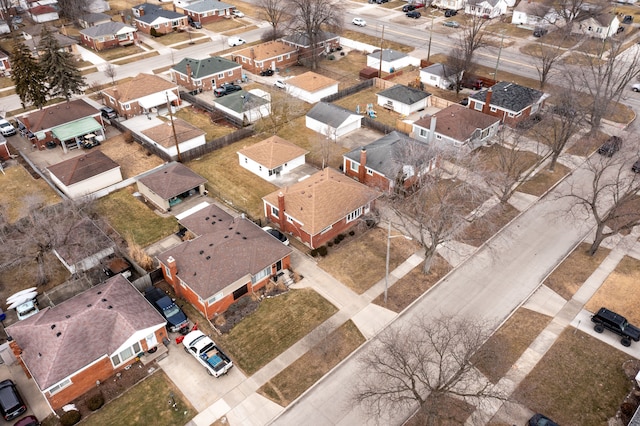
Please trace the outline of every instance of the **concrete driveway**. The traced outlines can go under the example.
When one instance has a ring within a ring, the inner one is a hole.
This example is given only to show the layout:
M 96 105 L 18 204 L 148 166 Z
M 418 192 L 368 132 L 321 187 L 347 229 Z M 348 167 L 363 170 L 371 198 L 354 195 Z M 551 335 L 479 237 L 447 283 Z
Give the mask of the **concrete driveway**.
M 33 415 L 42 420 L 53 413 L 44 397 L 37 387 L 34 380 L 27 378 L 23 370 L 17 362 L 11 365 L 5 365 L 0 366 L 0 381 L 10 379 L 15 383 L 28 408 L 26 413 L 22 417 L 26 415 Z M 0 417 L 0 426 L 9 425 L 13 425 L 18 419 L 7 422 Z

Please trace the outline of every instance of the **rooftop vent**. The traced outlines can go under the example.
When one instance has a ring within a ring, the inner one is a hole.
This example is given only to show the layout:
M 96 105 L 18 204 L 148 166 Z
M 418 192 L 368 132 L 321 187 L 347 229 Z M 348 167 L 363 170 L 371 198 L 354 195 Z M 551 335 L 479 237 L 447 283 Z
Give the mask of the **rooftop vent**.
M 103 302 L 107 302 L 107 299 L 106 298 L 102 298 L 101 301 Z
M 70 315 L 65 315 L 65 318 L 68 319 L 70 318 Z
M 87 303 L 87 307 L 91 307 L 93 305 L 89 303 L 88 305 Z
M 206 256 L 206 260 L 210 260 L 211 258 L 211 256 Z
M 97 293 L 98 295 L 102 294 L 102 291 L 98 291 Z
M 206 218 L 205 216 L 205 220 L 208 221 L 209 219 L 208 215 Z
M 60 337 L 62 333 L 61 332 L 57 332 L 56 335 L 56 337 Z
M 51 327 L 52 330 L 55 329 L 56 325 L 54 324 L 52 324 Z
M 108 305 L 107 307 L 108 309 L 112 309 L 113 308 L 112 305 Z
M 210 243 L 209 246 L 211 247 L 215 244 L 212 243 Z
M 199 252 L 200 255 L 203 255 L 204 253 L 203 249 L 202 251 L 201 249 Z

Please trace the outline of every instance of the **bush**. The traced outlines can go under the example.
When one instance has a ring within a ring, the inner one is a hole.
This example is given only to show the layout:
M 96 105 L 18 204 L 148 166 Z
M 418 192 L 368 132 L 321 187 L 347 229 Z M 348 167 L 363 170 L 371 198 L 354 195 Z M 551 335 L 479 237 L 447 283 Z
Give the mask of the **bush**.
M 62 426 L 70 426 L 74 425 L 80 421 L 81 417 L 81 416 L 80 412 L 76 410 L 72 410 L 65 413 L 60 417 L 60 422 Z
M 93 396 L 87 401 L 87 408 L 92 411 L 95 411 L 101 408 L 104 404 L 104 398 L 102 394 L 98 394 Z
M 332 247 L 333 246 L 333 242 L 330 241 L 327 243 L 328 247 Z
M 329 60 L 335 60 L 335 56 L 334 55 L 330 55 L 326 58 Z
M 350 232 L 349 230 L 349 235 L 352 236 L 356 235 L 355 234 L 355 231 L 351 230 Z
M 310 255 L 313 257 L 319 256 L 318 255 L 318 251 L 317 249 L 313 249 L 310 251 Z
M 317 250 L 318 254 L 323 257 L 327 255 L 327 247 L 325 246 L 319 246 Z
M 342 241 L 338 236 L 334 238 L 333 243 L 337 245 L 340 244 L 341 240 Z
M 346 237 L 346 235 L 344 234 L 339 234 L 337 238 L 341 241 L 345 239 Z

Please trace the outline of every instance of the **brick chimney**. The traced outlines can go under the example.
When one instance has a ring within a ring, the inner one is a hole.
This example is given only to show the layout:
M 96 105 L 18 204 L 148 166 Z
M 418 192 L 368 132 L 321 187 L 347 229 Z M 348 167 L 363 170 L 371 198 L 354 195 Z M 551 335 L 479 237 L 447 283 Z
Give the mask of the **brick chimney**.
M 187 62 L 186 67 L 187 81 L 191 82 L 192 76 L 192 71 L 190 63 Z
M 13 354 L 16 359 L 20 364 L 28 379 L 31 379 L 32 377 L 29 371 L 23 361 L 21 356 L 22 352 L 22 350 L 18 344 L 18 343 L 9 336 L 8 339 L 9 343 L 9 347 L 11 348 Z
M 482 112 L 485 114 L 490 114 L 490 104 L 492 96 L 492 90 L 490 87 L 487 91 L 486 96 L 485 103 L 483 107 Z
M 285 210 L 285 200 L 283 192 L 279 192 L 278 197 L 278 212 L 279 210 L 278 221 L 279 225 L 282 232 L 286 232 L 285 225 L 286 227 Z
M 360 166 L 358 170 L 358 180 L 362 183 L 364 183 L 365 178 L 366 174 L 365 175 L 366 169 L 366 164 L 367 158 L 366 149 L 362 148 L 360 152 Z

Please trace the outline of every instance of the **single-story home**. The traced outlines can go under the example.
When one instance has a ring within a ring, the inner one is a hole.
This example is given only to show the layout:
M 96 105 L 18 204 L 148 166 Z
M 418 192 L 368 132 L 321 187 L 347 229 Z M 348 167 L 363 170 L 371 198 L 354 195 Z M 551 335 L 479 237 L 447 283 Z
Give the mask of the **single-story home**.
M 133 44 L 137 41 L 137 30 L 120 22 L 111 21 L 88 27 L 80 31 L 81 41 L 82 44 L 94 50 L 99 51 L 117 47 L 125 46 Z
M 242 79 L 242 66 L 230 60 L 217 56 L 204 59 L 199 59 L 185 58 L 171 68 L 172 81 L 174 81 L 180 86 L 191 92 L 211 91 L 217 87 L 227 83 L 232 83 Z
M 384 72 L 391 73 L 411 65 L 419 66 L 420 60 L 417 58 L 412 57 L 402 52 L 390 49 L 383 49 L 381 52 L 379 49 L 367 55 L 367 66 L 376 69 L 380 69 L 380 63 L 382 62 L 381 70 Z
M 53 249 L 53 252 L 69 272 L 73 274 L 89 270 L 100 264 L 101 261 L 114 253 L 115 244 L 90 218 L 82 218 L 70 231 L 65 239 L 64 244 Z
M 162 253 L 157 256 L 165 279 L 174 289 L 177 296 L 185 298 L 209 320 L 217 314 L 224 312 L 234 301 L 247 294 L 252 294 L 263 287 L 282 270 L 290 269 L 290 257 L 292 250 L 248 219 L 241 217 L 233 218 L 217 206 L 212 204 L 181 220 L 181 224 L 198 236 Z
M 305 156 L 309 151 L 302 148 L 275 135 L 252 145 L 244 148 L 237 152 L 239 159 L 239 165 L 266 180 L 270 181 L 300 166 L 305 164 Z
M 87 28 L 101 24 L 107 23 L 112 21 L 111 16 L 104 13 L 99 12 L 95 13 L 87 13 L 81 16 L 78 20 L 79 25 L 83 28 Z
M 426 67 L 425 67 L 420 70 L 420 81 L 424 84 L 444 89 L 453 90 L 457 82 L 461 81 L 464 71 L 460 71 L 457 79 L 455 71 L 451 69 L 448 65 L 440 63 L 435 63 Z
M 309 103 L 317 103 L 323 98 L 338 92 L 339 82 L 323 75 L 309 71 L 302 74 L 286 80 L 288 94 Z
M 195 22 L 199 22 L 204 25 L 205 24 L 225 19 L 233 16 L 233 11 L 236 7 L 218 0 L 201 0 L 182 5 L 181 8 L 182 12 L 189 17 Z
M 146 3 L 132 7 L 134 18 L 134 23 L 137 29 L 146 34 L 153 36 L 159 36 L 173 32 L 181 28 L 186 28 L 188 24 L 188 19 L 186 15 L 162 8 L 162 6 Z
M 369 213 L 375 200 L 380 196 L 379 192 L 360 183 L 331 168 L 326 168 L 301 181 L 290 186 L 279 189 L 263 197 L 264 211 L 267 220 L 278 224 L 281 231 L 293 235 L 312 248 L 316 248 L 332 240 L 340 234 L 345 232 L 358 223 L 358 219 Z
M 604 40 L 616 34 L 620 26 L 620 21 L 616 15 L 608 13 L 602 13 L 595 16 L 590 15 L 582 19 L 578 18 L 573 24 L 571 29 L 571 33 L 585 35 L 589 37 L 598 38 Z
M 232 60 L 241 65 L 243 69 L 255 74 L 267 69 L 271 69 L 275 71 L 278 69 L 284 69 L 297 63 L 298 57 L 297 48 L 291 46 L 279 41 L 271 41 L 257 45 L 241 49 L 232 53 Z
M 141 134 L 148 143 L 163 151 L 174 159 L 178 158 L 178 150 L 183 153 L 199 146 L 206 144 L 205 133 L 199 128 L 179 118 L 174 117 L 173 122 L 169 121 L 142 131 Z
M 524 25 L 534 28 L 538 26 L 543 27 L 556 23 L 559 18 L 559 15 L 553 6 L 544 2 L 524 0 L 521 0 L 515 8 L 514 7 L 511 23 L 517 25 Z
M 340 46 L 340 35 L 320 30 L 316 35 L 316 39 L 312 41 L 309 38 L 308 34 L 304 32 L 297 32 L 281 38 L 280 41 L 297 49 L 300 56 L 305 58 L 311 56 L 313 51 L 315 50 L 315 54 L 318 55 L 329 53 L 333 51 Z
M 99 150 L 93 150 L 86 154 L 74 157 L 48 167 L 49 174 L 52 181 L 62 192 L 72 199 L 76 199 L 112 185 L 122 181 L 121 167 L 115 162 Z
M 548 95 L 540 91 L 513 83 L 507 82 L 498 82 L 494 86 L 476 93 L 469 97 L 469 101 L 468 108 L 483 112 L 483 113 L 497 117 L 505 124 L 510 126 L 514 126 L 540 110 L 543 106 Z
M 138 190 L 146 200 L 162 211 L 170 211 L 172 206 L 179 204 L 189 197 L 203 195 L 205 192 L 205 187 L 206 179 L 197 174 L 187 167 L 180 163 L 172 162 L 156 170 L 137 179 L 137 186 Z
M 0 159 L 5 161 L 10 159 L 11 158 L 11 154 L 8 147 L 6 138 L 4 136 L 0 135 Z
M 467 0 L 465 7 L 465 14 L 473 15 L 489 19 L 492 19 L 500 16 L 506 14 L 508 6 L 507 2 L 504 0 Z
M 7 76 L 9 76 L 11 72 L 10 55 L 5 51 L 1 49 L 0 50 L 0 75 Z
M 481 112 L 466 108 L 458 104 L 453 104 L 430 116 L 427 116 L 413 123 L 413 134 L 416 139 L 428 143 L 450 144 L 456 147 L 463 147 L 474 149 L 485 144 L 499 131 L 500 119 L 494 116 L 485 114 Z
M 351 132 L 360 128 L 363 117 L 356 113 L 330 103 L 319 102 L 306 114 L 305 121 L 306 127 L 314 131 L 334 140 Z
M 59 18 L 58 10 L 54 7 L 50 5 L 40 5 L 28 9 L 27 11 L 32 20 L 36 23 L 43 23 L 58 20 Z
M 26 27 L 22 29 L 22 33 L 25 39 L 24 43 L 31 51 L 34 56 L 43 55 L 43 51 L 41 48 L 41 37 L 42 29 L 45 28 L 53 34 L 61 49 L 73 55 L 78 55 L 78 40 L 61 33 L 54 28 L 51 28 L 45 24 L 37 24 L 32 27 Z
M 421 90 L 398 84 L 381 91 L 376 94 L 377 98 L 377 104 L 384 107 L 386 109 L 394 111 L 405 116 L 424 109 L 430 106 L 430 100 L 431 94 Z
M 156 75 L 141 73 L 132 79 L 123 83 L 117 85 L 103 90 L 101 93 L 105 104 L 117 111 L 118 115 L 127 119 L 137 115 L 146 114 L 150 112 L 155 108 L 161 108 L 166 107 L 169 102 L 175 104 L 179 103 L 179 90 L 177 85 Z
M 259 89 L 253 89 L 249 91 L 241 90 L 219 98 L 214 99 L 214 107 L 229 116 L 235 118 L 236 121 L 246 125 L 257 121 L 270 115 L 271 111 L 271 107 L 270 94 Z
M 138 355 L 157 347 L 160 342 L 168 342 L 165 319 L 146 300 L 135 287 L 121 275 L 117 275 L 53 307 L 44 307 L 37 314 L 7 327 L 6 331 L 10 338 L 10 347 L 23 368 L 26 375 L 34 379 L 36 385 L 51 407 L 56 410 L 96 387 L 97 383 L 114 380 L 114 375 L 136 362 Z

